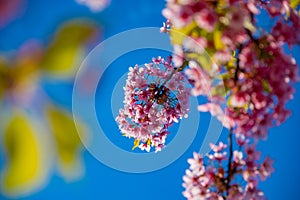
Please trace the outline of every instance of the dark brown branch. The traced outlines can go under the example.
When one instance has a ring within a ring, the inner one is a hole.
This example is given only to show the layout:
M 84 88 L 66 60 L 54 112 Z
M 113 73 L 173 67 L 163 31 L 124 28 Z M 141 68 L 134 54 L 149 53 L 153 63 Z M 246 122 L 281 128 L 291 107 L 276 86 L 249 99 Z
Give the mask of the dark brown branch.
M 240 70 L 240 59 L 238 55 L 237 58 L 237 64 L 234 76 L 234 80 L 235 86 L 238 80 L 238 74 Z M 240 45 L 238 49 L 238 54 L 240 54 L 243 48 L 243 45 Z
M 231 127 L 229 131 L 228 139 L 229 151 L 229 156 L 227 170 L 227 176 L 225 180 L 226 187 L 227 193 L 228 196 L 228 191 L 230 187 L 230 183 L 234 173 L 235 173 L 235 169 L 232 169 L 233 151 L 233 128 Z M 241 69 L 240 68 L 240 60 L 238 56 L 237 58 L 237 63 L 234 75 L 234 82 L 236 86 L 238 79 L 238 77 L 239 73 Z M 240 54 L 243 48 L 243 47 L 242 43 L 238 48 L 238 54 Z
M 228 138 L 229 152 L 229 157 L 228 166 L 227 170 L 228 168 L 227 175 L 227 189 L 228 189 L 230 184 L 231 178 L 233 172 L 232 171 L 232 165 L 233 149 L 233 138 L 232 140 L 233 134 L 233 130 L 231 127 Z
M 259 40 L 253 37 L 252 33 L 249 29 L 245 28 L 245 30 L 251 41 L 253 41 L 258 47 L 259 45 Z

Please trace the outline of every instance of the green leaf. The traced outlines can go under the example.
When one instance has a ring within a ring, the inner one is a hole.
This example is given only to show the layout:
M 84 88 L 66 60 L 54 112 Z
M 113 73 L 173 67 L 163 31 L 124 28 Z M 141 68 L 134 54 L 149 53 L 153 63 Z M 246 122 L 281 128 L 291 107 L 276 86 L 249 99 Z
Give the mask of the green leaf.
M 264 91 L 269 92 L 273 91 L 272 90 L 271 86 L 270 85 L 267 80 L 263 79 L 262 82 L 262 84 Z

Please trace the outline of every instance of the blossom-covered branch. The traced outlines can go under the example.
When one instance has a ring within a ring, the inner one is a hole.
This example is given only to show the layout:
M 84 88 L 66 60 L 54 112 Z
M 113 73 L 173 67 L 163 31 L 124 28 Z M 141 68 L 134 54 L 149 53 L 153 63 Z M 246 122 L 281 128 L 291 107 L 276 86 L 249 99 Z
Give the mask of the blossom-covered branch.
M 286 53 L 285 43 L 290 48 L 300 43 L 300 18 L 296 10 L 299 6 L 293 2 L 277 0 L 272 1 L 252 0 L 248 1 L 242 0 L 217 0 L 213 1 L 199 0 L 167 0 L 167 7 L 162 12 L 168 20 L 160 31 L 169 33 L 174 47 L 174 57 L 181 58 L 176 60 L 175 65 L 181 65 L 183 60 L 189 61 L 189 67 L 185 72 L 189 79 L 193 84 L 192 92 L 194 96 L 202 95 L 207 97 L 208 102 L 198 107 L 199 111 L 209 112 L 218 118 L 229 131 L 228 137 L 229 141 L 228 146 L 221 142 L 217 145 L 211 144 L 213 153 L 205 157 L 195 153 L 194 158 L 189 160 L 190 166 L 184 177 L 184 196 L 190 199 L 264 199 L 264 193 L 257 188 L 258 180 L 264 180 L 273 171 L 271 159 L 267 157 L 260 163 L 260 153 L 255 149 L 259 139 L 265 139 L 269 128 L 275 125 L 281 125 L 291 113 L 285 107 L 288 101 L 293 98 L 294 89 L 293 85 L 298 79 L 298 67 L 294 58 Z M 257 21 L 257 17 L 265 9 L 272 23 L 271 27 L 261 27 Z M 224 101 L 228 106 L 224 109 L 220 106 Z M 211 57 L 212 61 L 207 63 L 207 54 Z

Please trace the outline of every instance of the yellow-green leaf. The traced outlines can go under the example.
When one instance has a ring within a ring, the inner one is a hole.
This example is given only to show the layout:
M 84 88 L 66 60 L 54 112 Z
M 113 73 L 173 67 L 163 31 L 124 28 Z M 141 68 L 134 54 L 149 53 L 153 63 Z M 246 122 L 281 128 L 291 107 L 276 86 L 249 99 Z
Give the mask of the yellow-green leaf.
M 222 85 L 218 85 L 214 87 L 213 87 L 211 91 L 211 96 L 218 96 L 225 97 L 226 93 L 225 87 Z
M 250 20 L 248 20 L 244 23 L 244 27 L 254 33 L 256 31 L 256 27 L 254 26 Z
M 172 28 L 169 33 L 170 33 L 171 40 L 172 44 L 182 45 L 184 40 L 187 36 L 191 35 L 193 29 L 197 27 L 197 24 L 193 21 L 188 25 L 180 29 Z
M 48 73 L 58 75 L 68 75 L 73 74 L 80 64 L 83 57 L 83 53 L 86 46 L 97 34 L 99 30 L 95 23 L 87 20 L 75 20 L 65 24 L 59 29 L 54 38 L 48 47 L 46 53 L 42 62 L 42 68 Z
M 16 113 L 9 122 L 5 130 L 3 144 L 7 157 L 2 175 L 2 189 L 5 195 L 15 197 L 26 194 L 38 188 L 42 183 L 45 179 L 47 168 L 44 162 L 46 158 L 44 148 L 41 141 L 39 141 L 36 131 L 30 122 L 30 121 L 24 114 Z
M 8 80 L 7 82 L 8 75 L 8 71 L 9 67 L 7 62 L 5 58 L 1 56 L 0 57 L 0 99 L 2 99 L 2 97 L 7 89 L 8 85 Z
M 147 139 L 147 145 L 151 145 L 151 139 Z
M 73 179 L 81 175 L 82 171 L 82 164 L 80 155 L 82 150 L 82 144 L 79 135 L 80 132 L 81 134 L 84 126 L 80 123 L 78 128 L 80 128 L 79 132 L 77 130 L 73 119 L 71 114 L 64 111 L 53 106 L 49 106 L 46 112 L 47 117 L 52 131 L 55 142 L 59 169 L 62 175 L 67 179 Z
M 224 49 L 225 46 L 224 45 L 221 39 L 222 35 L 222 32 L 219 30 L 215 30 L 213 34 L 214 41 L 214 45 L 216 50 L 220 50 Z
M 291 8 L 295 9 L 296 8 L 297 8 L 300 3 L 300 0 L 291 0 L 290 3 Z
M 262 82 L 262 84 L 264 91 L 269 92 L 273 91 L 272 90 L 272 89 L 269 83 L 266 79 L 263 79 Z
M 140 144 L 140 140 L 136 139 L 134 141 L 134 147 L 133 145 L 132 150 L 136 149 L 139 145 Z
M 207 52 L 205 52 L 201 54 L 197 53 L 188 53 L 186 54 L 186 58 L 189 60 L 193 60 L 197 62 L 203 69 L 207 71 L 208 74 L 210 74 L 212 69 L 212 65 L 213 65 L 211 58 L 205 53 Z

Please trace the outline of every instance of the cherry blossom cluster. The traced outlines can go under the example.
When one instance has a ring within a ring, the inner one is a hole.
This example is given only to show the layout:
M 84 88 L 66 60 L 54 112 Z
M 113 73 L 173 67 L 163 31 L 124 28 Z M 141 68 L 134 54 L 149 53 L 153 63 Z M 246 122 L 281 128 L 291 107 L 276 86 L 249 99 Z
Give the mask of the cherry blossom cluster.
M 184 182 L 183 186 L 187 189 L 183 193 L 187 199 L 203 199 L 224 200 L 222 199 L 239 200 L 251 199 L 260 200 L 265 199 L 264 194 L 257 186 L 259 179 L 263 180 L 271 174 L 274 170 L 272 166 L 273 161 L 267 156 L 260 165 L 257 161 L 260 157 L 260 152 L 255 150 L 255 146 L 251 145 L 247 146 L 244 153 L 241 151 L 233 151 L 231 164 L 230 166 L 231 172 L 228 176 L 225 166 L 228 160 L 226 151 L 227 145 L 221 142 L 217 145 L 211 144 L 211 146 L 213 153 L 208 155 L 206 158 L 194 152 L 194 157 L 188 160 L 190 167 L 186 170 L 186 174 L 183 178 Z M 210 162 L 209 166 L 204 165 L 206 162 Z M 236 180 L 229 184 L 227 183 L 232 180 Z M 239 182 L 246 182 L 243 185 Z
M 155 152 L 159 151 L 165 146 L 166 138 L 169 133 L 167 130 L 174 122 L 178 123 L 179 119 L 188 117 L 189 107 L 189 103 L 190 89 L 185 75 L 181 72 L 183 68 L 176 68 L 172 65 L 171 58 L 165 60 L 160 57 L 152 59 L 152 62 L 141 66 L 136 65 L 129 68 L 128 78 L 124 90 L 125 95 L 124 102 L 124 109 L 120 109 L 116 120 L 123 135 L 130 138 L 134 138 L 134 148 L 138 147 L 142 150 L 150 151 L 151 147 L 155 147 Z
M 263 194 L 257 187 L 258 180 L 264 180 L 273 171 L 271 159 L 265 158 L 263 162 L 259 164 L 260 154 L 255 147 L 258 141 L 267 137 L 268 129 L 275 125 L 279 125 L 285 121 L 290 114 L 286 107 L 287 102 L 293 98 L 294 88 L 294 83 L 299 80 L 298 67 L 294 58 L 286 53 L 285 46 L 292 48 L 300 43 L 300 18 L 297 10 L 299 6 L 285 0 L 274 0 L 270 1 L 256 0 L 218 0 L 214 1 L 198 0 L 167 0 L 167 6 L 163 11 L 164 16 L 169 19 L 168 23 L 171 28 L 167 29 L 165 24 L 162 30 L 169 33 L 174 49 L 175 66 L 179 66 L 184 62 L 189 61 L 189 67 L 185 72 L 193 86 L 191 93 L 195 96 L 201 95 L 207 97 L 208 102 L 198 106 L 198 111 L 209 112 L 223 123 L 224 127 L 228 128 L 229 134 L 228 155 L 223 151 L 226 145 L 212 146 L 214 154 L 204 157 L 195 154 L 194 159 L 189 161 L 191 165 L 184 178 L 185 196 L 189 199 L 264 199 Z M 270 27 L 263 27 L 256 21 L 261 12 L 267 13 L 271 22 Z M 239 174 L 245 183 L 237 182 Z M 227 105 L 224 110 L 220 105 L 225 103 Z M 207 63 L 207 57 L 210 57 L 211 61 Z M 239 151 L 233 150 L 234 145 Z
M 284 106 L 293 96 L 293 83 L 297 81 L 298 73 L 298 67 L 293 57 L 288 55 L 284 52 L 283 45 L 287 44 L 291 47 L 300 42 L 300 19 L 296 11 L 291 8 L 287 1 L 272 1 L 268 4 L 264 1 L 245 1 L 241 0 L 233 1 L 170 1 L 163 13 L 169 20 L 168 24 L 172 24 L 174 30 L 186 34 L 186 39 L 181 39 L 170 31 L 170 35 L 173 40 L 176 57 L 183 58 L 174 64 L 181 65 L 184 60 L 193 60 L 187 74 L 194 83 L 193 95 L 205 95 L 210 99 L 208 104 L 199 106 L 199 111 L 210 111 L 213 115 L 218 109 L 218 118 L 223 120 L 224 124 L 227 128 L 236 127 L 236 133 L 251 133 L 260 138 L 264 138 L 269 127 L 273 125 L 274 119 L 277 124 L 282 123 L 290 113 Z M 276 23 L 269 31 L 257 26 L 255 15 L 259 14 L 261 8 L 265 8 L 271 17 L 277 17 Z M 195 59 L 195 53 L 200 58 L 204 50 L 210 54 L 213 63 L 218 65 L 217 69 L 213 66 L 204 66 L 200 59 Z M 222 114 L 219 104 L 224 100 L 228 101 L 227 115 Z M 212 85 L 216 77 L 216 70 L 221 78 L 220 84 Z M 289 22 L 285 22 L 288 17 Z

